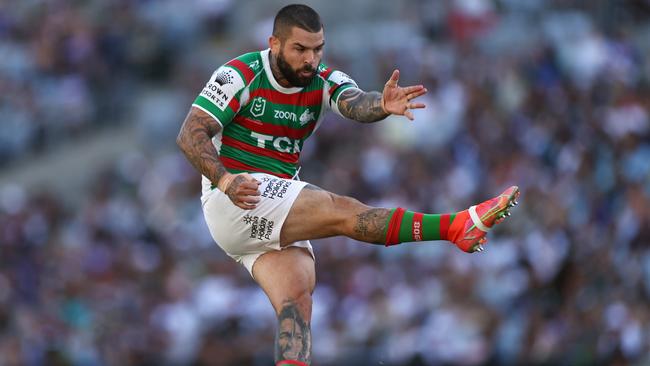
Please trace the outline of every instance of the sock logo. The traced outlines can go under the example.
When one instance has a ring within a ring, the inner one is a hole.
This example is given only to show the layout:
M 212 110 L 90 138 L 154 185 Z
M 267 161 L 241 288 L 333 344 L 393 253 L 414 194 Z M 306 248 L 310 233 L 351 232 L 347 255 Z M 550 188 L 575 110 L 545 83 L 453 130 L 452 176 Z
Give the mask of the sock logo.
M 413 217 L 412 231 L 413 237 L 413 241 L 422 241 L 422 220 L 423 214 L 419 213 L 415 213 Z

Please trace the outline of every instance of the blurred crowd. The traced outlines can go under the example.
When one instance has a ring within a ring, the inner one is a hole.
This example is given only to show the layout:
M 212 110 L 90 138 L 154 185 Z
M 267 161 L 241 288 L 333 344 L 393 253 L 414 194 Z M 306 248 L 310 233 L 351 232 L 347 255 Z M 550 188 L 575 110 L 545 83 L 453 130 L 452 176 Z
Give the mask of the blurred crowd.
M 102 128 L 124 122 L 143 88 L 148 83 L 166 80 L 174 73 L 179 58 L 198 36 L 219 36 L 224 28 L 222 19 L 231 4 L 231 0 L 193 1 L 180 13 L 174 1 L 140 1 L 120 0 L 98 1 L 38 0 L 0 1 L 0 113 L 2 120 L 0 127 L 0 167 L 22 156 L 42 152 L 64 143 L 72 143 Z
M 519 184 L 523 194 L 511 217 L 491 234 L 486 252 L 470 256 L 443 242 L 411 244 L 385 248 L 338 238 L 315 241 L 317 277 L 312 326 L 314 365 L 470 365 L 495 364 L 574 365 L 641 365 L 650 363 L 650 42 L 650 5 L 649 1 L 609 2 L 482 0 L 406 1 L 397 22 L 374 24 L 372 34 L 384 35 L 372 48 L 373 74 L 355 75 L 366 89 L 379 88 L 394 66 L 400 67 L 404 83 L 423 82 L 429 89 L 414 123 L 395 117 L 374 125 L 356 125 L 331 113 L 303 149 L 301 178 L 339 194 L 350 195 L 370 204 L 429 212 L 452 212 L 486 199 L 511 184 Z M 198 175 L 176 150 L 133 149 L 98 174 L 82 205 L 69 208 L 55 195 L 8 184 L 0 190 L 0 365 L 270 365 L 276 321 L 272 308 L 243 267 L 234 263 L 212 242 L 200 211 Z M 42 139 L 52 140 L 119 119 L 121 110 L 133 107 L 132 100 L 147 78 L 161 83 L 171 77 L 178 41 L 211 29 L 172 26 L 146 9 L 164 9 L 165 1 L 109 1 L 96 6 L 86 2 L 24 1 L 39 4 L 39 11 L 3 2 L 0 9 L 0 75 L 0 156 L 6 158 L 40 148 Z M 355 69 L 355 62 L 370 62 L 366 54 L 326 54 L 327 61 L 344 70 Z M 199 92 L 202 80 L 176 86 L 185 95 Z M 60 89 L 57 101 L 39 98 L 40 87 Z M 207 20 L 238 10 L 222 3 Z M 149 60 L 139 52 L 164 53 Z M 151 63 L 158 64 L 169 72 L 154 72 Z M 227 28 L 213 32 L 229 35 Z

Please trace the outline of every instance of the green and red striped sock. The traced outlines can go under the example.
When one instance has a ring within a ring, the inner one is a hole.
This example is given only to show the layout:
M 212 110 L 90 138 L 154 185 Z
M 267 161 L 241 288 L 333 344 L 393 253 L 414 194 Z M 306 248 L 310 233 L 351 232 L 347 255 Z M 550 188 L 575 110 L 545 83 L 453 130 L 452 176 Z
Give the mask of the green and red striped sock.
M 394 245 L 405 242 L 410 242 L 436 240 L 450 240 L 449 238 L 453 237 L 453 231 L 460 225 L 456 225 L 450 230 L 454 221 L 460 219 L 464 219 L 468 215 L 467 210 L 455 213 L 447 214 L 425 214 L 406 210 L 402 208 L 397 208 L 392 211 L 388 221 L 386 232 L 386 246 Z

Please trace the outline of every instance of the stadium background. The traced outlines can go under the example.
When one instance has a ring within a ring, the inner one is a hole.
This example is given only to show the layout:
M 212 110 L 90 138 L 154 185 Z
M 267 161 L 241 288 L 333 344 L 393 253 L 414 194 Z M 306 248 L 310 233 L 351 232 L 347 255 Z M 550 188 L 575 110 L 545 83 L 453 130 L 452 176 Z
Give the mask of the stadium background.
M 446 244 L 408 245 L 386 249 L 339 238 L 316 241 L 318 287 L 314 295 L 313 350 L 315 365 L 439 365 L 521 364 L 558 365 L 640 365 L 650 363 L 650 41 L 650 1 L 612 1 L 531 0 L 355 1 L 306 1 L 320 12 L 326 25 L 326 62 L 349 73 L 366 90 L 380 88 L 394 66 L 402 70 L 402 84 L 423 82 L 430 90 L 413 124 L 396 118 L 372 126 L 356 125 L 330 114 L 303 152 L 302 178 L 340 194 L 347 194 L 373 204 L 433 212 L 456 210 L 484 199 L 512 183 L 522 187 L 522 199 L 508 223 L 494 231 L 486 253 L 469 256 Z M 215 67 L 241 53 L 264 47 L 273 15 L 285 1 L 188 0 L 0 1 L 0 365 L 270 365 L 275 323 L 274 311 L 243 269 L 233 263 L 212 243 L 200 212 L 198 177 L 175 147 L 174 139 L 189 105 Z

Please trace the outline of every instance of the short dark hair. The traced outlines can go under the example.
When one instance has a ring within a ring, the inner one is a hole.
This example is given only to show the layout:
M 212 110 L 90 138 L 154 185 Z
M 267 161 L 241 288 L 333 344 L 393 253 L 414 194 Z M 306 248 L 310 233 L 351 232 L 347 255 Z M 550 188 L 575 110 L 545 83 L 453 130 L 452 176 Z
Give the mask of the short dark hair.
M 279 10 L 274 20 L 273 29 L 273 36 L 274 36 L 283 40 L 290 34 L 292 27 L 297 27 L 312 33 L 319 32 L 323 27 L 319 14 L 309 6 L 301 4 L 292 4 L 286 6 Z

